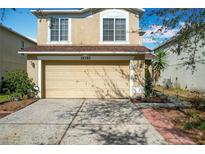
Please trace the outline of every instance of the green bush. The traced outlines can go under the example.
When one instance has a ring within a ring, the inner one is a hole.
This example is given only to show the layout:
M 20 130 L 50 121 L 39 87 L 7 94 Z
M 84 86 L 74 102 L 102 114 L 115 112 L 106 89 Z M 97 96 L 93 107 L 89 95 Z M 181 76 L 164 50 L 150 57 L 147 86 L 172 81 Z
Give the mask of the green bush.
M 21 70 L 16 70 L 12 71 L 6 72 L 5 76 L 5 80 L 3 84 L 3 87 L 4 91 L 10 94 L 12 94 L 17 97 L 17 96 L 22 98 L 23 96 L 28 95 L 29 92 L 33 92 L 34 90 L 34 84 L 32 80 L 30 79 L 29 79 L 28 75 L 25 71 Z
M 194 129 L 197 129 L 203 131 L 205 131 L 205 121 L 203 120 L 199 120 L 195 122 L 191 122 L 185 123 L 184 128 L 188 130 L 196 128 Z
M 153 87 L 152 82 L 152 78 L 149 70 L 147 66 L 145 68 L 145 83 L 144 92 L 146 97 L 150 97 L 152 95 L 153 89 L 152 91 Z

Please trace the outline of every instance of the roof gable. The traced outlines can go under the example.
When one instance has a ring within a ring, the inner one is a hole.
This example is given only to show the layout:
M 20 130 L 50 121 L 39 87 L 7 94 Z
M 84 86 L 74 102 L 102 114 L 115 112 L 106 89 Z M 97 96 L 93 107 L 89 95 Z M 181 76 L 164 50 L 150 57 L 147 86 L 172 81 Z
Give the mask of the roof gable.
M 33 40 L 32 40 L 29 38 L 17 32 L 10 28 L 5 26 L 2 24 L 0 24 L 0 28 L 1 28 L 19 37 L 25 39 L 30 42 L 36 44 L 37 44 L 37 42 Z
M 31 11 L 35 16 L 40 17 L 56 15 L 69 15 L 73 16 L 84 17 L 89 16 L 102 11 L 106 10 L 107 8 L 84 8 L 85 9 L 75 10 L 31 10 Z M 121 8 L 122 11 L 122 9 L 137 15 L 142 15 L 144 13 L 144 9 L 136 8 Z M 109 9 L 114 9 L 112 8 L 108 8 Z

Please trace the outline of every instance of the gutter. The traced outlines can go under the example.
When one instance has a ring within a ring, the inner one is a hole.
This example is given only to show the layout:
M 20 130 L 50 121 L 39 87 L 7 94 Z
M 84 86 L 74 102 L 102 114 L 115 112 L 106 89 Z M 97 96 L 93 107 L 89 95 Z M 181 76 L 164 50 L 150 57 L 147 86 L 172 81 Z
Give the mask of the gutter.
M 137 55 L 143 54 L 141 55 L 146 54 L 152 54 L 149 52 L 137 52 L 139 51 L 133 52 L 123 52 L 119 51 L 111 52 L 97 52 L 89 51 L 91 52 L 87 51 L 86 52 L 78 51 L 72 51 L 68 52 L 62 51 L 55 52 L 49 51 L 18 51 L 18 54 L 50 54 L 48 55 L 57 54 L 63 54 L 70 55 L 77 54 L 75 55 L 89 54 L 87 55 L 91 54 L 95 54 L 99 55 L 106 54 L 108 55 L 113 54 L 131 55 L 134 55 L 139 54 Z
M 36 13 L 40 12 L 47 13 L 83 13 L 89 10 L 89 8 L 85 8 L 78 10 L 79 9 L 73 10 L 75 9 L 71 10 L 65 10 L 67 9 L 63 10 L 54 10 L 56 9 L 50 10 L 31 10 L 31 13 Z

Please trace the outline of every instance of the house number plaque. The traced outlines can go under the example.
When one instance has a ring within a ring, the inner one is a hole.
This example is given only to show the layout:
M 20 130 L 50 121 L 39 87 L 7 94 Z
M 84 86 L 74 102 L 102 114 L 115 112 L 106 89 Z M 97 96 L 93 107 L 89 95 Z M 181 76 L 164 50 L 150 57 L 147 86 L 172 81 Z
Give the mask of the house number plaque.
M 92 58 L 89 56 L 81 56 L 81 60 L 90 60 Z

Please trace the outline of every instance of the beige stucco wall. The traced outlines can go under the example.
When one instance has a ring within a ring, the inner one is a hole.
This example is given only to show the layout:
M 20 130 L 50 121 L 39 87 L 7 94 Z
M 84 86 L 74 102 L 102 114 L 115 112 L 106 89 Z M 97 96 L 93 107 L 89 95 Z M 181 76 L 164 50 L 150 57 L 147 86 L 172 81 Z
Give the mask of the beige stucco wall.
M 135 76 L 134 81 L 134 86 L 135 88 L 140 87 L 144 87 L 145 79 L 145 60 L 134 60 L 134 72 Z M 134 97 L 139 96 L 139 94 L 135 93 Z M 140 94 L 141 96 L 144 94 Z
M 99 45 L 100 37 L 100 12 L 90 16 L 82 18 L 71 18 L 71 41 L 73 45 Z M 128 45 L 142 45 L 141 37 L 139 35 L 139 16 L 132 13 L 129 13 L 129 33 L 129 40 L 130 44 Z M 49 18 L 40 18 L 42 19 L 38 19 L 38 35 L 37 37 L 38 45 L 46 45 L 48 41 L 48 32 L 49 22 Z
M 129 32 L 130 30 L 129 35 L 129 41 L 131 45 L 142 45 L 142 41 L 141 38 L 139 34 L 139 16 L 132 13 L 129 13 Z
M 27 58 L 27 71 L 29 78 L 31 78 L 37 86 L 38 84 L 38 61 L 36 56 L 34 55 L 28 55 Z
M 71 37 L 71 41 L 73 45 L 97 45 L 100 40 L 100 13 L 97 13 L 91 17 L 74 19 L 71 20 L 72 25 L 72 29 L 71 31 L 72 35 Z
M 24 38 L 8 30 L 1 26 L 0 27 L 0 81 L 1 83 L 1 78 L 4 76 L 6 71 L 14 70 L 17 69 L 21 69 L 26 70 L 26 56 L 20 55 L 19 56 L 18 52 L 21 48 L 21 42 L 24 41 L 25 48 L 26 47 L 34 45 L 36 44 L 32 42 L 31 42 Z
M 37 43 L 38 45 L 47 44 L 48 31 L 49 23 L 49 19 L 43 18 L 39 18 L 41 19 L 37 19 Z

